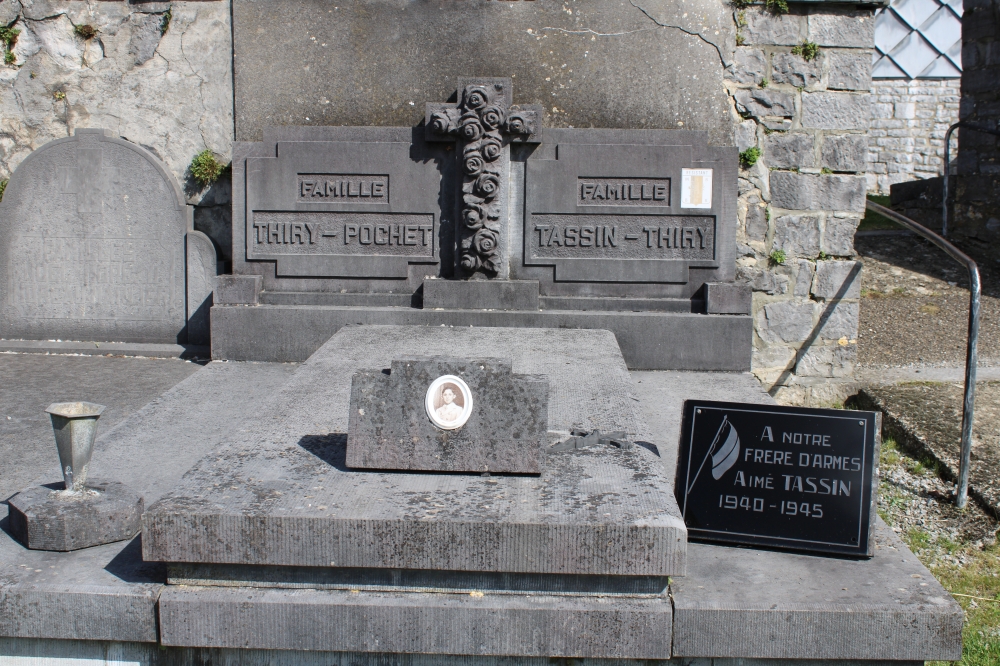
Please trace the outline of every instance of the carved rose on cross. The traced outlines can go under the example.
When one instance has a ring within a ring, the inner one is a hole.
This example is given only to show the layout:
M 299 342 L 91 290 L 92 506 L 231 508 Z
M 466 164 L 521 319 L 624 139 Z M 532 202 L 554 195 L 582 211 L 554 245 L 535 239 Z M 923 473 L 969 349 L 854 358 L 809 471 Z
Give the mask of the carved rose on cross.
M 507 132 L 514 134 L 530 134 L 531 131 L 528 117 L 524 114 L 520 113 L 513 113 L 508 117 L 507 124 Z
M 487 217 L 487 211 L 483 206 L 476 204 L 469 204 L 463 211 L 463 221 L 468 228 L 475 230 L 482 228 Z
M 481 257 L 486 257 L 491 256 L 497 251 L 498 245 L 498 236 L 496 232 L 486 227 L 481 227 L 476 233 L 473 239 L 473 246 Z
M 498 138 L 491 135 L 484 136 L 479 145 L 479 149 L 483 157 L 487 161 L 492 162 L 498 159 L 502 153 L 502 144 Z
M 459 133 L 464 140 L 471 142 L 478 140 L 484 133 L 483 128 L 476 113 L 466 113 L 459 119 Z
M 451 128 L 451 120 L 446 112 L 436 112 L 431 115 L 430 124 L 434 132 L 441 134 L 447 134 Z
M 489 102 L 489 94 L 485 86 L 475 85 L 470 85 L 465 88 L 463 99 L 465 107 L 470 110 L 476 110 L 485 107 Z
M 478 257 L 473 254 L 463 254 L 461 261 L 462 268 L 470 272 L 475 271 L 479 267 L 480 263 Z
M 487 201 L 491 200 L 498 194 L 500 187 L 500 181 L 498 175 L 492 172 L 483 172 L 477 178 L 473 186 L 473 193 L 478 196 Z
M 491 105 L 482 109 L 480 116 L 483 125 L 490 130 L 494 130 L 499 128 L 503 125 L 506 115 L 502 107 L 498 105 Z
M 476 176 L 480 174 L 485 166 L 485 163 L 483 155 L 475 144 L 471 144 L 464 150 L 464 156 L 463 167 L 466 174 L 470 176 Z

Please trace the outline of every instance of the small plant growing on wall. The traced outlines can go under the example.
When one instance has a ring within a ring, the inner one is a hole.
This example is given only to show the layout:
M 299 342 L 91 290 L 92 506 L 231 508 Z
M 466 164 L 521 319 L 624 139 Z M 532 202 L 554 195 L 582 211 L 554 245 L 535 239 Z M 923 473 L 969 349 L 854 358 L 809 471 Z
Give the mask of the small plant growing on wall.
M 775 14 L 784 14 L 788 13 L 789 9 L 787 2 L 787 0 L 765 0 L 765 3 L 768 10 Z
M 7 178 L 2 180 L 0 180 L 0 201 L 2 201 L 4 192 L 8 182 Z
M 74 32 L 80 37 L 85 40 L 89 40 L 96 36 L 99 32 L 92 25 L 86 24 L 74 26 Z
M 791 49 L 792 54 L 801 56 L 804 60 L 809 61 L 813 60 L 818 57 L 820 51 L 818 46 L 815 42 L 803 41 L 800 45 L 796 46 Z
M 189 170 L 193 178 L 203 187 L 213 183 L 219 178 L 226 166 L 219 161 L 211 150 L 206 149 L 196 155 L 189 166 Z
M 750 168 L 757 162 L 761 155 L 761 151 L 757 146 L 752 146 L 739 153 L 740 163 L 743 168 Z
M 778 249 L 771 252 L 769 256 L 771 262 L 776 265 L 783 265 L 787 258 L 785 251 Z
M 17 42 L 17 38 L 21 31 L 16 29 L 5 26 L 0 26 L 0 43 L 2 43 L 4 54 L 4 63 L 9 65 L 14 64 L 16 60 L 16 55 L 11 51 Z
M 169 27 L 172 17 L 172 11 L 168 8 L 164 14 L 160 26 L 161 36 L 165 34 Z

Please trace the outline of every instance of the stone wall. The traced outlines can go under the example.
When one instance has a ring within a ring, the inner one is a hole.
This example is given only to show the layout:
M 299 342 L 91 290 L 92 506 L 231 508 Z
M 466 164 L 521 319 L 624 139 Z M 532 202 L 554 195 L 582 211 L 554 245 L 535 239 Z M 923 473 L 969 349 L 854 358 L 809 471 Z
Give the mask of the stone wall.
M 875 79 L 872 85 L 873 104 L 869 149 L 868 191 L 873 193 L 887 195 L 891 185 L 915 179 L 940 176 L 942 172 L 944 139 L 947 128 L 959 119 L 960 79 Z M 953 137 L 952 157 L 957 149 Z
M 0 0 L 0 25 L 20 31 L 11 51 L 14 62 L 0 65 L 0 180 L 5 180 L 29 153 L 54 139 L 71 136 L 76 128 L 107 128 L 156 154 L 170 169 L 185 188 L 189 203 L 196 206 L 196 227 L 212 237 L 220 251 L 230 254 L 228 185 L 222 184 L 202 190 L 186 172 L 193 157 L 207 147 L 228 162 L 233 138 L 232 55 L 229 2 L 223 1 L 189 2 L 132 2 L 29 0 Z M 88 40 L 85 25 L 97 32 Z
M 864 211 L 871 99 L 871 70 L 874 24 L 872 12 L 841 7 L 794 7 L 788 15 L 776 15 L 756 7 L 733 12 L 739 31 L 734 66 L 727 70 L 726 78 L 738 124 L 736 141 L 741 151 L 756 147 L 761 157 L 741 172 L 738 275 L 754 287 L 753 315 L 755 319 L 753 373 L 782 401 L 816 404 L 833 401 L 847 391 L 856 356 L 860 264 L 854 261 L 853 235 Z M 815 58 L 808 60 L 791 52 L 801 50 L 804 42 L 819 49 Z
M 960 132 L 957 165 L 958 177 L 955 184 L 955 202 L 950 218 L 949 232 L 995 247 L 1000 240 L 1000 137 L 970 130 Z M 966 0 L 963 18 L 963 62 L 961 120 L 1000 130 L 1000 0 Z

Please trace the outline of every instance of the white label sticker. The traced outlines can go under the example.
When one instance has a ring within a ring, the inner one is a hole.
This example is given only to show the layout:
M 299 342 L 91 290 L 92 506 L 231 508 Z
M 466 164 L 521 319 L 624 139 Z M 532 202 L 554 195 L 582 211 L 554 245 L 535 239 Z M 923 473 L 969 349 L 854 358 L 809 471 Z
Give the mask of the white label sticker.
M 682 181 L 681 208 L 712 209 L 712 169 L 682 169 Z

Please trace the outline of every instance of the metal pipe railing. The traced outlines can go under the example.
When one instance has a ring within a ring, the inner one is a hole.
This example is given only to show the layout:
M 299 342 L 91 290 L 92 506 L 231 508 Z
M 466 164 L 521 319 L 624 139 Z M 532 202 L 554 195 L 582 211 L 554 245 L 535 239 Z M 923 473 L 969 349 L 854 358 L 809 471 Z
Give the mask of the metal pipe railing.
M 894 211 L 871 201 L 867 201 L 867 208 L 876 213 L 890 219 L 934 244 L 958 262 L 964 264 L 968 270 L 970 282 L 970 305 L 963 410 L 959 477 L 956 504 L 959 508 L 964 508 L 967 502 L 968 492 L 976 377 L 977 369 L 977 348 L 979 328 L 981 287 L 978 267 L 975 261 L 944 238 L 926 227 Z
M 964 121 L 959 121 L 949 127 L 946 133 L 944 144 L 944 160 L 942 186 L 943 190 L 942 195 L 942 236 L 946 238 L 948 229 L 948 197 L 950 189 L 950 145 L 951 137 L 955 129 L 966 129 L 990 134 L 1000 136 L 1000 130 L 990 128 Z

